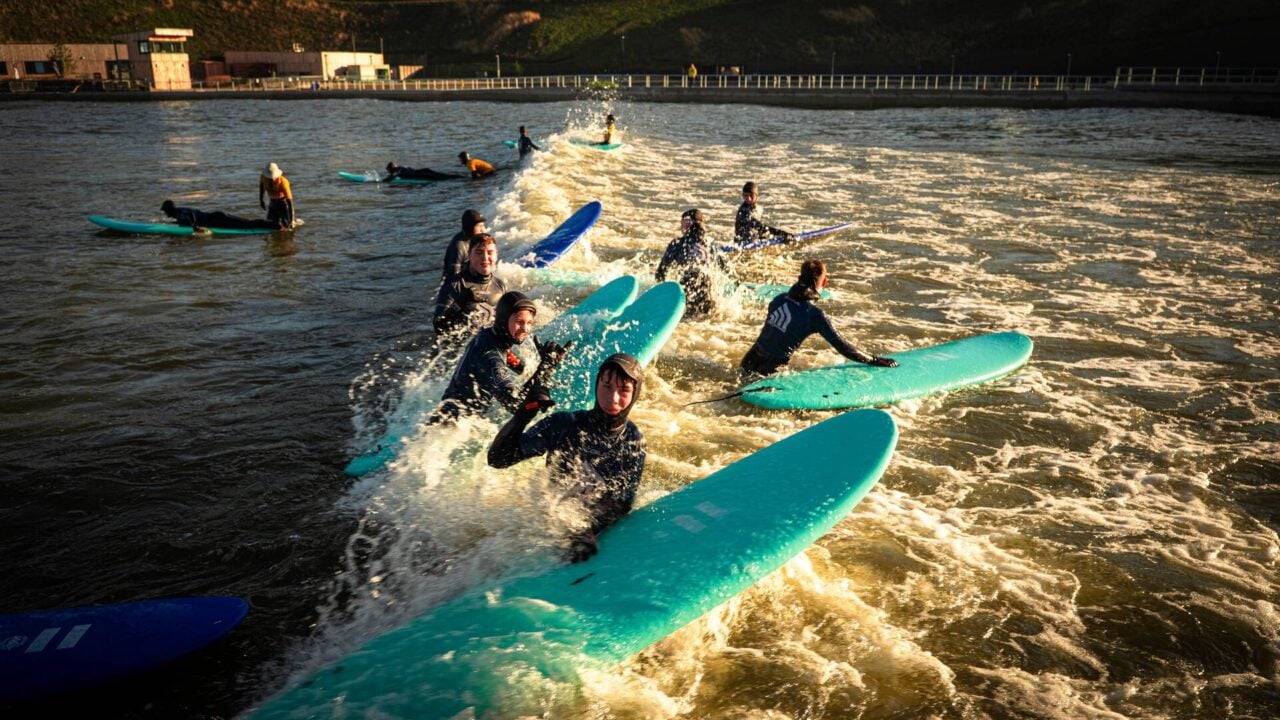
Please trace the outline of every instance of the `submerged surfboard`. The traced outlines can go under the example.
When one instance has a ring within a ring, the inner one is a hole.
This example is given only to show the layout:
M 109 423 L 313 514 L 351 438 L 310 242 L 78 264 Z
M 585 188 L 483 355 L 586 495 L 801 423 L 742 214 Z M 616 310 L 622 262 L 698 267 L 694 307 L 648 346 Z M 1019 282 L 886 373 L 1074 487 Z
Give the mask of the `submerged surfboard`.
M 742 399 L 750 404 L 769 409 L 843 409 L 891 403 L 985 382 L 1006 375 L 1026 363 L 1033 349 L 1032 339 L 1020 333 L 1005 332 L 977 336 L 935 346 L 887 354 L 900 364 L 897 368 L 876 367 L 854 362 L 767 377 L 741 388 Z
M 631 513 L 599 536 L 599 554 L 580 564 L 555 566 L 473 591 L 377 638 L 267 702 L 251 716 L 256 719 L 314 717 L 447 718 L 469 710 L 477 717 L 543 716 L 550 682 L 575 683 L 582 668 L 610 669 L 723 603 L 797 556 L 848 514 L 885 472 L 898 436 L 892 416 L 877 409 L 839 415 L 784 439 Z
M 576 211 L 550 234 L 512 261 L 524 267 L 543 268 L 556 261 L 576 243 L 595 223 L 602 213 L 602 204 L 597 201 L 591 201 Z
M 613 150 L 621 147 L 622 143 L 618 142 L 607 144 L 601 144 L 595 141 L 582 139 L 570 139 L 569 142 L 574 145 L 593 148 L 599 150 Z
M 578 304 L 533 332 L 542 341 L 553 340 L 562 344 L 572 341 L 578 346 L 604 332 L 604 323 L 618 315 L 637 296 L 638 284 L 633 276 L 622 276 L 603 286 Z M 374 446 L 372 451 L 354 458 L 349 462 L 344 471 L 347 475 L 359 477 L 381 469 L 397 457 L 409 432 L 416 428 L 420 418 L 415 416 L 407 424 L 403 423 L 390 427 Z
M 88 215 L 87 220 L 96 225 L 118 232 L 136 234 L 161 234 L 179 236 L 195 236 L 194 228 L 170 223 L 144 223 L 119 220 L 98 215 Z M 211 227 L 207 228 L 211 233 L 221 235 L 260 235 L 281 232 L 277 229 L 243 229 Z M 295 224 L 302 225 L 300 220 Z
M 781 237 L 772 237 L 745 244 L 722 245 L 720 249 L 724 252 L 738 252 L 772 246 L 788 242 Z M 838 232 L 852 227 L 854 223 L 844 223 L 842 224 L 797 234 L 794 237 L 796 241 L 806 240 Z
M 213 643 L 234 628 L 248 612 L 248 603 L 241 598 L 212 596 L 152 600 L 0 616 L 0 701 L 13 701 L 90 686 L 162 665 Z

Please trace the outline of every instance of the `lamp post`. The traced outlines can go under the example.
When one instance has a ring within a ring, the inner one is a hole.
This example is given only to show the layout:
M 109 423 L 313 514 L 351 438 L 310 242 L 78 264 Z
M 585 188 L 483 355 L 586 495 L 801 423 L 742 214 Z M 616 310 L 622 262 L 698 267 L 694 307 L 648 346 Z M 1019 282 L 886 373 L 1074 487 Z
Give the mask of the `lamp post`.
M 500 78 L 501 76 L 500 54 L 495 54 L 496 73 L 496 77 Z
M 1215 62 L 1214 82 L 1218 82 L 1218 78 L 1220 63 L 1221 55 L 1221 51 L 1219 50 L 1215 52 L 1216 57 Z

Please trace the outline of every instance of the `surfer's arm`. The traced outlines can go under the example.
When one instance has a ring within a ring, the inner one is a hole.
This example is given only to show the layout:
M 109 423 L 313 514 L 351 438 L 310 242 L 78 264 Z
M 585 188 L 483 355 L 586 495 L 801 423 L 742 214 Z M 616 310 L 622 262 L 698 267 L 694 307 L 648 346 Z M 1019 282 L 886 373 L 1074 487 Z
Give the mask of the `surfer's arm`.
M 554 447 L 554 439 L 557 434 L 554 429 L 558 418 L 565 413 L 557 413 L 542 420 L 526 433 L 525 429 L 543 406 L 538 403 L 536 397 L 533 401 L 527 396 L 525 402 L 499 431 L 492 442 L 487 455 L 488 464 L 496 469 L 509 467 L 529 458 L 544 455 Z M 529 408 L 530 403 L 535 407 Z
M 494 398 L 508 411 L 515 412 L 520 408 L 522 398 L 518 372 L 511 368 L 505 357 L 505 352 L 495 348 L 485 355 L 481 381 L 492 390 Z
M 825 314 L 820 313 L 812 321 L 812 327 L 838 352 L 847 359 L 862 363 L 869 363 L 875 358 L 864 353 L 844 339 L 831 325 Z
M 451 329 L 457 324 L 457 316 L 462 313 L 455 297 L 455 282 L 446 282 L 441 285 L 436 301 L 433 317 L 433 326 L 438 335 Z

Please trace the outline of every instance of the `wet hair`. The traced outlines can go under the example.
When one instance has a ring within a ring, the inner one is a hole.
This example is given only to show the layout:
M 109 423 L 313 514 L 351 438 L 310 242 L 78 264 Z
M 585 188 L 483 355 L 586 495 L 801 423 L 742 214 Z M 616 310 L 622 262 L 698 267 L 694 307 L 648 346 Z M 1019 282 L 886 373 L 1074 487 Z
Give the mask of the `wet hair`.
M 806 259 L 802 264 L 799 279 L 800 283 L 816 288 L 818 279 L 827 274 L 826 265 L 820 259 Z
M 755 181 L 749 181 L 744 184 L 742 191 L 744 193 L 753 193 L 753 194 L 757 192 L 757 187 Z
M 527 131 L 526 126 L 521 125 L 519 128 L 519 131 L 521 135 L 525 134 Z
M 692 208 L 683 212 L 681 218 L 682 220 L 689 219 L 696 223 L 700 224 L 705 222 L 703 214 L 700 209 Z
M 486 244 L 492 244 L 496 247 L 496 241 L 493 236 L 487 233 L 474 234 L 469 240 L 468 245 L 468 254 L 478 246 Z
M 160 208 L 162 212 L 169 213 L 175 211 L 176 207 L 174 203 L 171 199 L 166 199 L 162 204 Z
M 606 120 L 606 122 L 611 123 L 616 122 L 616 117 L 612 114 L 608 114 Z
M 389 172 L 393 171 L 399 166 L 393 161 L 387 164 L 385 169 Z

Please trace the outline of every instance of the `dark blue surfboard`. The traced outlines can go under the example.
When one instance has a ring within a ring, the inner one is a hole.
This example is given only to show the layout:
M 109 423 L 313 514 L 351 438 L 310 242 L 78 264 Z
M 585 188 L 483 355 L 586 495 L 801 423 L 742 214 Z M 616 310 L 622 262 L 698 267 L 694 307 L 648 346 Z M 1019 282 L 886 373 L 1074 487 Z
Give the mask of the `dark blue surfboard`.
M 90 686 L 165 664 L 215 642 L 237 626 L 249 609 L 244 599 L 221 596 L 150 600 L 110 605 L 91 606 L 0 616 L 0 701 L 13 701 Z
M 515 264 L 525 267 L 538 268 L 546 267 L 557 260 L 575 244 L 598 219 L 602 211 L 602 204 L 597 201 L 591 201 L 578 210 L 544 239 L 533 246 L 514 259 Z
M 782 237 L 772 237 L 745 244 L 721 245 L 720 250 L 727 253 L 763 248 L 788 242 Z M 797 234 L 794 237 L 795 241 L 801 241 L 842 231 L 853 226 L 853 223 L 844 223 L 838 225 Z

